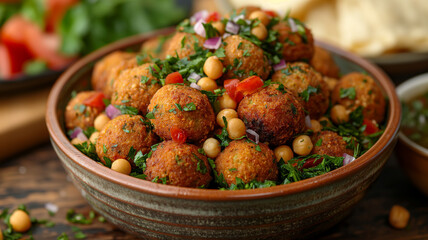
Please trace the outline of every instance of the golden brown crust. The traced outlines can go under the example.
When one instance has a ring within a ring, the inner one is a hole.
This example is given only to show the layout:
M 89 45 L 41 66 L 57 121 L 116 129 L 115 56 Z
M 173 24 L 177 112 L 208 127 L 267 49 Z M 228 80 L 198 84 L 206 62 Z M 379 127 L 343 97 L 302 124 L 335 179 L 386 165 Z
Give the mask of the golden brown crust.
M 363 114 L 365 118 L 369 119 L 374 120 L 378 123 L 382 122 L 384 118 L 385 112 L 385 100 L 383 96 L 382 92 L 380 88 L 374 81 L 371 77 L 362 73 L 357 72 L 353 72 L 346 75 L 341 78 L 335 87 L 332 93 L 332 102 L 335 104 L 340 104 L 344 106 L 350 111 L 354 111 L 357 107 L 362 106 L 363 108 Z M 340 91 L 341 93 L 341 89 L 348 89 L 351 88 L 355 88 L 355 99 L 351 99 L 348 97 L 341 98 Z
M 283 44 L 282 51 L 283 58 L 287 61 L 310 60 L 314 53 L 314 42 L 312 34 L 310 30 L 305 27 L 306 42 L 298 32 L 292 32 L 290 27 L 288 21 L 281 21 L 271 28 L 278 32 L 278 41 Z
M 120 115 L 107 123 L 100 133 L 96 143 L 96 152 L 101 161 L 105 163 L 104 157 L 106 157 L 113 161 L 120 158 L 128 160 L 134 166 L 133 156 L 128 155 L 132 147 L 136 154 L 139 150 L 144 154 L 150 152 L 150 147 L 159 141 L 157 136 L 153 132 L 148 125 L 144 124 L 144 117 L 137 115 Z
M 284 144 L 297 134 L 304 130 L 305 126 L 305 116 L 303 108 L 300 102 L 292 93 L 288 92 L 284 93 L 278 90 L 279 84 L 272 84 L 251 95 L 245 97 L 240 103 L 238 109 L 238 116 L 245 122 L 247 129 L 253 130 L 259 134 L 260 140 L 262 142 L 268 142 L 273 145 L 280 145 Z
M 170 128 L 175 127 L 181 129 L 186 133 L 188 142 L 194 142 L 196 143 L 207 138 L 208 134 L 214 129 L 215 117 L 213 109 L 206 95 L 195 89 L 187 86 L 172 84 L 168 84 L 157 91 L 150 102 L 148 109 L 152 113 L 155 107 L 154 116 L 156 118 L 150 120 L 155 127 L 156 134 L 165 139 L 171 139 Z M 196 110 L 188 111 L 180 110 L 176 104 L 179 104 L 182 108 L 191 103 L 195 104 Z
M 156 150 L 152 153 L 151 157 L 147 159 L 146 164 L 147 166 L 144 174 L 148 177 L 145 179 L 151 181 L 157 177 L 157 182 L 162 183 L 162 179 L 166 180 L 166 184 L 184 187 L 191 187 L 195 188 L 200 187 L 208 187 L 208 186 L 212 179 L 210 166 L 207 157 L 198 152 L 198 147 L 194 145 L 185 143 L 183 144 L 177 143 L 173 141 L 164 141 L 156 147 Z
M 70 130 L 74 129 L 75 127 L 79 127 L 83 129 L 86 129 L 91 126 L 94 126 L 94 121 L 97 116 L 104 111 L 104 107 L 97 108 L 84 105 L 83 102 L 90 97 L 94 95 L 100 93 L 96 91 L 83 91 L 78 93 L 75 97 L 70 100 L 65 110 L 65 118 L 66 128 Z
M 225 72 L 222 78 L 227 79 L 236 78 L 242 80 L 254 74 L 249 74 L 252 72 L 254 73 L 264 80 L 268 80 L 267 79 L 272 69 L 269 63 L 267 58 L 262 49 L 257 46 L 249 41 L 237 35 L 233 35 L 224 39 L 224 48 L 226 57 L 222 58 L 223 63 L 224 67 L 232 67 L 226 72 Z
M 104 88 L 104 93 L 110 100 L 112 96 L 114 91 L 113 89 L 115 80 L 119 78 L 120 75 L 124 70 L 133 68 L 138 66 L 136 57 L 134 57 L 127 60 L 124 60 L 119 63 L 110 69 L 108 76 L 108 80 L 107 83 Z
M 321 48 L 322 47 L 315 46 L 314 50 L 314 54 L 310 62 L 310 63 L 312 67 L 323 75 L 332 78 L 338 78 L 339 76 L 339 68 L 334 61 L 334 60 L 329 52 Z
M 172 35 L 168 35 L 166 36 L 157 36 L 150 39 L 149 39 L 142 44 L 141 48 L 141 52 L 142 52 L 153 57 L 153 58 L 157 58 L 164 59 L 166 56 L 166 52 L 169 47 Z M 149 58 L 145 60 L 149 60 L 151 58 Z
M 130 59 L 135 57 L 137 53 L 132 53 L 120 51 L 116 51 L 107 55 L 102 59 L 95 64 L 94 69 L 92 75 L 91 83 L 94 90 L 105 92 L 106 96 L 111 96 L 111 92 L 104 90 L 109 83 L 109 78 L 110 70 L 122 62 Z
M 320 118 L 327 110 L 329 105 L 330 96 L 330 92 L 327 84 L 322 77 L 320 73 L 316 72 L 311 66 L 306 63 L 302 62 L 297 62 L 293 63 L 290 63 L 287 68 L 277 71 L 272 75 L 272 81 L 281 83 L 297 97 L 301 100 L 305 110 L 309 112 L 310 117 L 316 119 Z M 309 92 L 308 87 L 310 86 L 317 89 L 315 93 L 311 93 L 308 99 L 305 99 L 303 96 L 304 91 Z
M 228 185 L 236 182 L 236 178 L 240 178 L 245 184 L 253 180 L 262 181 L 268 180 L 277 181 L 278 170 L 273 151 L 265 144 L 261 143 L 258 144 L 260 152 L 257 149 L 257 144 L 243 140 L 239 140 L 237 141 L 232 141 L 219 156 L 215 159 L 216 170 L 219 175 L 222 174 Z
M 168 46 L 165 54 L 170 56 L 177 57 L 181 59 L 189 56 L 195 53 L 196 52 L 194 46 L 195 42 L 199 47 L 202 47 L 206 39 L 196 34 L 187 33 L 183 32 L 179 32 L 177 31 L 171 39 Z
M 115 80 L 113 88 L 114 92 L 111 100 L 112 104 L 130 106 L 138 109 L 144 116 L 147 112 L 147 108 L 153 95 L 158 91 L 161 87 L 160 81 L 150 73 L 150 68 L 153 64 L 147 63 L 140 66 L 133 68 L 125 70 L 121 73 L 119 77 Z
M 322 132 L 315 133 L 312 137 L 312 141 L 314 145 L 314 147 L 311 154 L 327 155 L 331 156 L 340 157 L 345 153 L 349 154 L 349 155 L 353 156 L 353 150 L 347 148 L 347 143 L 342 139 L 344 138 L 340 136 L 336 133 L 331 131 L 320 131 Z

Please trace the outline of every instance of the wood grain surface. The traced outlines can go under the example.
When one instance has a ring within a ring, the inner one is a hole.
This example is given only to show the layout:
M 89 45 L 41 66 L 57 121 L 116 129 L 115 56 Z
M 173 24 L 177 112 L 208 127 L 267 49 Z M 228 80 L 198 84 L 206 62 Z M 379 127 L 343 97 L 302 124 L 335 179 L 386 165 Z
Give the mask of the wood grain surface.
M 78 226 L 87 235 L 87 239 L 133 239 L 137 237 L 121 231 L 108 223 L 101 223 L 96 220 L 90 225 L 71 224 L 66 221 L 66 213 L 69 209 L 73 209 L 77 212 L 87 215 L 92 210 L 67 176 L 52 147 L 48 144 L 44 144 L 18 156 L 13 157 L 0 164 L 0 211 L 5 208 L 14 209 L 20 204 L 26 204 L 33 218 L 48 219 L 56 223 L 51 229 L 44 226 L 38 226 L 32 230 L 34 239 L 55 239 L 63 232 L 67 233 L 70 239 L 74 239 L 71 226 Z M 394 155 L 388 162 L 379 178 L 369 190 L 365 197 L 357 206 L 348 218 L 330 230 L 319 236 L 322 240 L 345 239 L 428 239 L 428 199 L 412 186 L 410 182 L 403 174 L 397 164 Z M 403 230 L 396 230 L 390 227 L 387 220 L 389 211 L 393 204 L 399 204 L 407 208 L 411 214 L 411 219 L 408 227 Z M 59 211 L 54 217 L 50 217 L 45 207 L 45 203 L 53 203 L 59 207 Z M 1 221 L 0 227 L 4 230 L 5 226 Z

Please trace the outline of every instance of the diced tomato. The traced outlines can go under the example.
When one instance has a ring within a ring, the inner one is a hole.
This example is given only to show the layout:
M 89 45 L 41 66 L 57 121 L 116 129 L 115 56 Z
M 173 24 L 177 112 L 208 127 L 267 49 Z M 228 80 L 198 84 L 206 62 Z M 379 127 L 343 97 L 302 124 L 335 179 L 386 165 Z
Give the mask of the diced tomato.
M 268 16 L 273 17 L 277 17 L 278 16 L 277 12 L 269 10 L 264 10 L 264 11 Z
M 187 138 L 187 135 L 185 131 L 173 126 L 170 130 L 172 140 L 178 143 L 185 143 Z
M 236 87 L 240 81 L 239 79 L 229 79 L 224 81 L 224 88 L 226 89 L 226 93 L 233 99 L 235 100 L 236 94 Z
M 320 164 L 323 160 L 324 159 L 316 159 L 315 158 L 311 159 L 306 160 L 306 162 L 302 165 L 302 169 L 306 169 L 314 167 Z
M 95 93 L 97 94 L 92 95 L 83 101 L 83 104 L 90 107 L 100 108 L 104 108 L 105 106 L 103 99 L 105 98 L 105 95 L 101 92 Z
M 379 131 L 379 129 L 375 123 L 371 120 L 367 119 L 363 119 L 363 125 L 367 126 L 366 127 L 363 133 L 365 134 L 363 135 L 369 135 L 375 133 Z
M 219 21 L 220 19 L 220 14 L 218 12 L 214 12 L 210 14 L 205 20 L 207 23 L 212 22 Z
M 263 81 L 260 77 L 256 76 L 252 76 L 245 79 L 239 83 L 238 84 L 236 87 L 236 92 L 235 97 L 240 97 L 239 94 L 241 94 L 244 96 L 251 94 L 255 92 L 264 85 Z
M 0 44 L 0 78 L 7 80 L 12 78 L 13 74 L 12 73 L 11 58 L 8 51 L 4 45 Z
M 2 67 L 2 74 L 4 78 L 9 77 L 9 78 L 16 74 L 21 73 L 23 69 L 24 63 L 33 58 L 32 55 L 27 46 L 26 29 L 33 24 L 21 16 L 17 15 L 8 20 L 3 26 L 1 30 L 0 38 L 4 48 L 2 55 L 2 61 L 7 61 L 8 64 L 1 63 Z
M 165 84 L 172 84 L 179 83 L 183 83 L 183 79 L 181 74 L 178 72 L 175 72 L 168 74 L 165 80 Z
M 49 32 L 53 32 L 55 31 L 57 26 L 60 22 L 67 11 L 68 9 L 80 1 L 78 0 L 47 0 L 46 3 L 46 30 Z

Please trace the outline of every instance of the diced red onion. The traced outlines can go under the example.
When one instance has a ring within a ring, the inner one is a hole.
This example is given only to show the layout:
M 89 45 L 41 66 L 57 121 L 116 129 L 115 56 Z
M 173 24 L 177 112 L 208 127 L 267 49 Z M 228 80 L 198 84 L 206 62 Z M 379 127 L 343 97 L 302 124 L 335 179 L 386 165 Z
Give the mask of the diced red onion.
M 245 131 L 250 135 L 254 137 L 256 145 L 257 144 L 259 143 L 259 136 L 254 130 L 248 129 Z
M 113 119 L 118 116 L 122 114 L 121 111 L 111 104 L 110 105 L 109 104 L 105 110 L 107 116 L 111 119 Z
M 288 17 L 288 22 L 290 26 L 292 32 L 296 32 L 298 31 L 297 26 L 294 20 L 295 19 L 289 18 Z
M 311 119 L 309 115 L 308 114 L 305 118 L 305 123 L 307 128 L 312 128 Z
M 70 135 L 71 140 L 72 139 L 76 138 L 78 134 L 83 132 L 83 130 L 79 127 L 75 127 Z
M 87 141 L 88 139 L 84 133 L 82 132 L 81 132 L 75 137 L 81 140 L 82 141 Z
M 197 12 L 190 18 L 191 23 L 194 23 L 202 19 L 203 20 L 205 20 L 208 16 L 209 15 L 208 11 L 204 10 Z
M 232 35 L 229 33 L 224 33 L 222 37 L 225 39 L 226 38 Z
M 220 47 L 221 43 L 222 42 L 220 37 L 213 37 L 208 39 L 204 42 L 203 46 L 208 49 L 218 49 Z
M 196 82 L 202 77 L 199 75 L 194 72 L 192 72 L 187 79 L 190 81 L 194 81 Z
M 274 71 L 278 71 L 287 67 L 287 66 L 284 59 L 281 59 L 279 63 L 274 65 L 273 67 Z
M 239 25 L 231 21 L 227 21 L 229 22 L 226 25 L 225 30 L 230 33 L 233 34 L 238 34 L 240 27 Z
M 344 153 L 343 155 L 344 159 L 343 161 L 343 165 L 346 165 L 350 163 L 356 159 L 352 156 L 348 154 Z
M 195 23 L 194 28 L 195 33 L 205 38 L 206 36 L 205 27 L 204 29 L 203 23 L 205 23 L 205 21 L 201 19 Z
M 197 85 L 196 83 L 192 82 L 190 85 L 190 87 L 195 88 L 193 89 L 201 90 L 201 86 Z

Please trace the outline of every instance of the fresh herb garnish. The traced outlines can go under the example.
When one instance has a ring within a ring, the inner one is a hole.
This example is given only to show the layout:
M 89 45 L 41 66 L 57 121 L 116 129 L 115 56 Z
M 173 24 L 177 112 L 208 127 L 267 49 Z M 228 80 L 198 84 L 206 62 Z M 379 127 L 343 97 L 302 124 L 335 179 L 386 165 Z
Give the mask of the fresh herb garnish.
M 309 85 L 303 92 L 299 93 L 299 95 L 304 101 L 308 102 L 311 94 L 316 94 L 318 92 L 318 88 L 313 87 Z
M 340 88 L 340 98 L 348 98 L 352 100 L 354 100 L 356 97 L 356 91 L 354 87 L 349 87 L 351 88 Z

